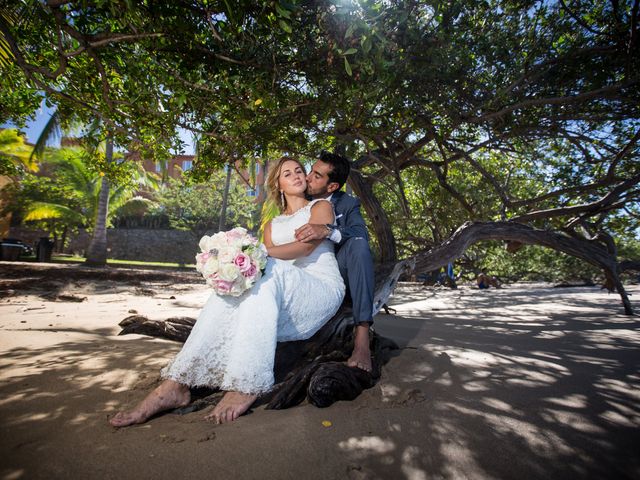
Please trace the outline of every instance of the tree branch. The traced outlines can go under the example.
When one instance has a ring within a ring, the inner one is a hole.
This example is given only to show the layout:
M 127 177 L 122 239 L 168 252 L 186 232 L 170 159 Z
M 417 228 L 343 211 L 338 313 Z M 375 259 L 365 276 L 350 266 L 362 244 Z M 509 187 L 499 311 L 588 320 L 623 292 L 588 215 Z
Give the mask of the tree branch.
M 639 174 L 623 182 L 597 201 L 585 204 L 567 207 L 563 207 L 537 211 L 531 212 L 523 215 L 512 217 L 509 221 L 518 222 L 524 222 L 546 218 L 570 215 L 574 215 L 588 212 L 592 214 L 598 213 L 614 202 L 626 191 L 640 182 L 640 174 Z
M 607 279 L 606 287 L 610 289 L 615 288 L 620 295 L 626 314 L 632 315 L 633 311 L 630 301 L 618 276 L 618 266 L 615 258 L 600 244 L 574 238 L 555 232 L 535 229 L 529 226 L 509 221 L 507 222 L 468 222 L 464 224 L 444 243 L 426 252 L 413 257 L 416 271 L 432 271 L 440 268 L 462 256 L 469 246 L 481 241 L 496 240 L 513 241 L 529 245 L 538 245 L 562 252 L 580 259 L 603 270 Z
M 513 105 L 506 107 L 499 111 L 483 115 L 473 118 L 467 118 L 468 123 L 477 124 L 490 120 L 501 117 L 513 111 L 527 108 L 532 106 L 549 105 L 560 105 L 584 102 L 599 97 L 605 97 L 615 92 L 634 85 L 638 83 L 638 79 L 620 83 L 618 83 L 587 92 L 562 97 L 534 98 L 522 101 Z
M 112 36 L 102 35 L 97 35 L 89 38 L 87 45 L 93 48 L 98 48 L 112 43 L 127 42 L 135 41 L 140 39 L 149 38 L 154 38 L 165 37 L 164 33 L 159 32 L 157 33 L 123 34 L 117 34 Z M 93 41 L 92 38 L 98 39 Z
M 619 151 L 619 152 L 612 161 L 607 173 L 607 178 L 613 178 L 615 173 L 615 169 L 620 161 L 627 155 L 633 146 L 637 143 L 640 138 L 640 128 L 623 149 Z

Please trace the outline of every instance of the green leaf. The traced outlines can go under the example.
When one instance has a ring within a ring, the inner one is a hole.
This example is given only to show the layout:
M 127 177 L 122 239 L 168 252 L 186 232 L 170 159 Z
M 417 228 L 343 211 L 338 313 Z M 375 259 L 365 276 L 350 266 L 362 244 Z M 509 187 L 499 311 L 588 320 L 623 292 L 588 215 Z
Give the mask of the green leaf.
M 356 27 L 356 23 L 352 23 L 348 28 L 345 34 L 344 38 L 349 38 L 353 36 L 354 31 Z
M 357 49 L 355 48 L 350 48 L 344 52 L 344 55 L 351 55 L 357 53 Z
M 285 21 L 281 19 L 280 18 L 279 23 L 280 27 L 285 31 L 288 33 L 292 33 L 292 29 L 290 25 Z
M 370 37 L 364 36 L 363 36 L 360 43 L 364 53 L 368 53 L 371 49 L 372 45 Z
M 349 62 L 345 56 L 344 58 L 344 65 L 346 73 L 350 76 L 352 76 L 352 70 Z
M 291 12 L 283 8 L 278 4 L 276 2 L 275 7 L 277 12 L 279 16 L 289 19 L 291 18 Z

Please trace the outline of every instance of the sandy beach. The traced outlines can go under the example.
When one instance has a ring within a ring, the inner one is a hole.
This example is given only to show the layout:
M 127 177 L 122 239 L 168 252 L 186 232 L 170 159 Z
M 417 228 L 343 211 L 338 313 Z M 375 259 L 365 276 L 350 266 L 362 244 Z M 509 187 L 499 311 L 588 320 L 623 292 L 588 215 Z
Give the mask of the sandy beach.
M 0 308 L 0 479 L 12 479 L 348 479 L 634 479 L 640 478 L 640 328 L 638 317 L 625 316 L 618 296 L 593 287 L 559 288 L 541 284 L 516 284 L 483 292 L 466 285 L 456 290 L 426 288 L 416 284 L 402 284 L 390 302 L 396 313 L 377 315 L 374 328 L 401 346 L 383 370 L 381 381 L 352 402 L 339 402 L 323 410 L 308 404 L 277 412 L 258 407 L 232 424 L 214 425 L 203 420 L 203 411 L 182 415 L 167 413 L 139 426 L 115 430 L 106 422 L 109 415 L 138 401 L 157 384 L 160 369 L 181 347 L 174 342 L 135 335 L 119 336 L 118 322 L 135 312 L 157 320 L 179 315 L 195 317 L 209 293 L 203 284 L 182 282 L 180 276 L 131 282 L 111 279 L 69 278 L 64 268 L 42 288 L 24 288 L 24 279 L 4 279 Z M 640 286 L 628 286 L 634 308 L 640 312 Z M 53 286 L 59 296 L 43 297 Z

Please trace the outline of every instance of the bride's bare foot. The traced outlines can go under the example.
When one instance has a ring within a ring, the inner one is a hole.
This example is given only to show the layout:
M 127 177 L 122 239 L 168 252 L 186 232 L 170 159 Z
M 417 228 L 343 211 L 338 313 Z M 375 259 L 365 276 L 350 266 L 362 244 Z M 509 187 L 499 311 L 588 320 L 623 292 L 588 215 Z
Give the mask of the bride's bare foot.
M 354 349 L 351 356 L 347 361 L 347 365 L 350 367 L 356 367 L 368 372 L 372 372 L 372 365 L 371 354 L 369 344 L 369 326 L 365 324 L 359 324 L 356 328 L 354 343 Z
M 143 423 L 152 416 L 159 412 L 188 405 L 190 401 L 190 395 L 189 388 L 172 380 L 166 380 L 153 391 L 141 402 L 132 410 L 120 412 L 110 419 L 109 422 L 112 426 L 119 427 L 130 426 L 128 425 Z
M 235 392 L 231 391 L 226 393 L 220 402 L 215 407 L 211 413 L 205 416 L 205 420 L 210 420 L 217 424 L 227 423 L 233 421 L 247 411 L 257 398 L 256 395 L 245 394 L 240 392 Z

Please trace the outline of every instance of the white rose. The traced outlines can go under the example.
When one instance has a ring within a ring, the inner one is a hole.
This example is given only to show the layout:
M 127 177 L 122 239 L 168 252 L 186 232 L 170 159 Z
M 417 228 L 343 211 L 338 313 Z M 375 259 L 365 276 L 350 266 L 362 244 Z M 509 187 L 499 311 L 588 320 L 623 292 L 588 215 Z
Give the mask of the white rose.
M 247 287 L 245 284 L 245 278 L 241 277 L 235 280 L 230 293 L 234 296 L 238 296 L 242 294 L 246 289 Z
M 207 261 L 202 267 L 201 273 L 202 271 L 203 276 L 207 277 L 217 272 L 219 268 L 219 264 L 218 260 L 214 257 L 210 257 Z
M 220 249 L 227 246 L 228 244 L 226 238 L 226 236 L 224 232 L 218 232 L 211 237 L 210 244 L 210 248 Z
M 226 240 L 228 244 L 236 248 L 240 249 L 244 244 L 244 240 L 247 236 L 247 230 L 241 227 L 236 227 L 226 233 Z
M 199 248 L 200 248 L 202 252 L 206 252 L 210 250 L 209 244 L 211 239 L 212 238 L 206 235 L 200 239 L 199 244 Z
M 240 271 L 235 265 L 231 264 L 222 264 L 219 270 L 219 279 L 231 282 L 236 280 L 236 278 L 240 275 Z
M 219 249 L 218 258 L 221 263 L 232 263 L 236 255 L 237 249 L 230 246 L 224 246 Z

